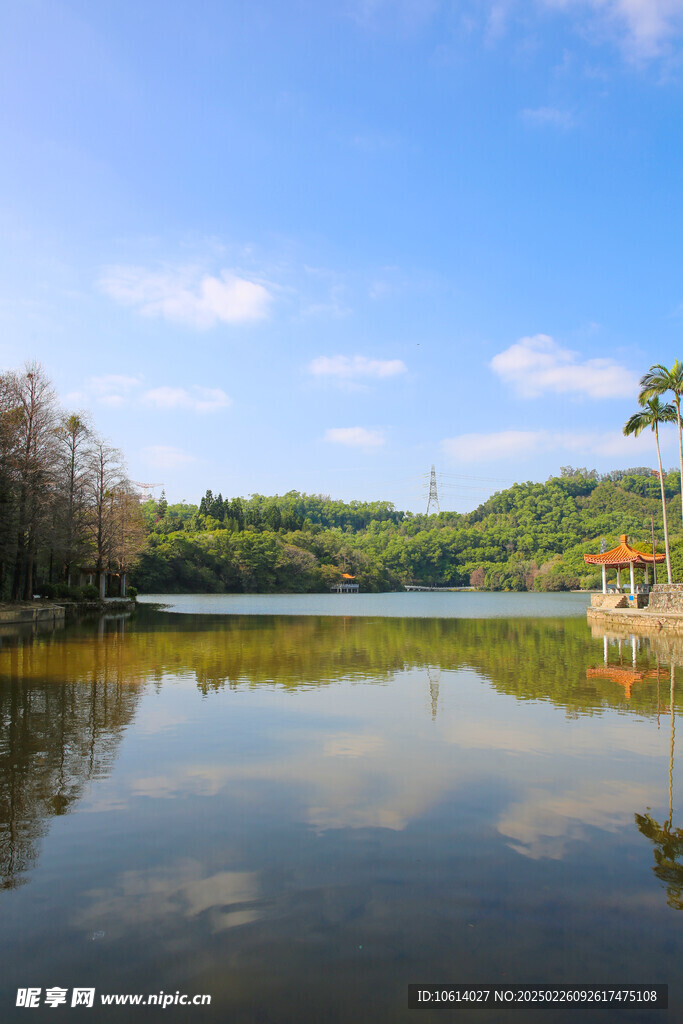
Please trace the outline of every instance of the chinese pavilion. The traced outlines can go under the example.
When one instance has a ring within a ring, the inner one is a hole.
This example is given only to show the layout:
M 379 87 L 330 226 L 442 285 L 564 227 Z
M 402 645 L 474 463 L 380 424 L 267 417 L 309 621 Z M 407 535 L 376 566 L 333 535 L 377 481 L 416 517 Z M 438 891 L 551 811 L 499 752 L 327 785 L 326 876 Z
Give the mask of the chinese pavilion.
M 645 583 L 649 584 L 649 567 L 656 563 L 664 562 L 666 556 L 661 553 L 647 553 L 631 547 L 627 542 L 627 535 L 623 534 L 620 538 L 620 544 L 616 547 L 607 552 L 595 554 L 584 554 L 584 561 L 588 564 L 600 565 L 602 569 L 602 592 L 607 594 L 607 580 L 606 576 L 608 566 L 617 570 L 617 588 L 621 590 L 621 569 L 629 567 L 630 573 L 630 591 L 632 595 L 635 591 L 634 571 L 637 567 L 645 570 Z

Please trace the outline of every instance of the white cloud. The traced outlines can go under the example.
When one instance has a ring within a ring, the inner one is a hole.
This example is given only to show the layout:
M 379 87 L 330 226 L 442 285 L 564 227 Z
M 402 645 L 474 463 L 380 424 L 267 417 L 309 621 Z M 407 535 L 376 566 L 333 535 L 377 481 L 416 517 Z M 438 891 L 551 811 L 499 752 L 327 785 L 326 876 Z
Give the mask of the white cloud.
M 665 50 L 667 42 L 680 33 L 683 26 L 683 0 L 542 0 L 544 6 L 576 11 L 582 20 L 586 11 L 594 11 L 604 32 L 615 37 L 630 56 L 641 59 L 657 57 Z
M 140 455 L 145 464 L 160 469 L 173 469 L 196 461 L 195 457 L 179 448 L 170 446 L 160 445 L 146 446 L 140 451 Z
M 564 129 L 574 126 L 575 120 L 571 112 L 552 107 L 540 107 L 534 109 L 528 108 L 521 111 L 521 117 L 527 124 L 539 126 L 546 126 Z
M 554 435 L 554 440 L 558 447 L 562 447 L 568 451 L 574 451 L 597 456 L 625 458 L 637 455 L 647 459 L 655 456 L 655 439 L 651 431 L 647 430 L 637 437 L 633 436 L 624 436 L 621 431 L 613 430 L 598 434 L 586 433 L 563 433 Z
M 498 432 L 462 434 L 442 441 L 441 448 L 445 455 L 454 461 L 462 463 L 503 461 L 511 458 L 522 459 L 545 452 L 581 454 L 586 457 L 602 457 L 635 458 L 655 461 L 655 442 L 650 430 L 637 437 L 626 437 L 617 430 L 591 433 L 555 432 L 544 430 L 507 430 Z
M 82 406 L 83 404 L 87 402 L 87 397 L 85 393 L 80 391 L 72 391 L 62 395 L 62 401 L 66 408 L 73 408 Z
M 633 822 L 633 807 L 651 806 L 656 803 L 657 791 L 651 786 L 618 780 L 604 780 L 596 790 L 596 780 L 589 779 L 560 791 L 540 788 L 530 789 L 524 799 L 507 807 L 498 822 L 498 830 L 517 852 L 532 859 L 562 859 L 571 843 L 587 840 L 592 829 L 615 833 Z
M 508 430 L 489 434 L 479 433 L 464 434 L 441 441 L 441 447 L 446 455 L 458 461 L 467 462 L 494 461 L 515 456 L 522 456 L 535 454 L 547 445 L 548 434 L 544 431 Z
M 97 402 L 102 405 L 106 405 L 115 408 L 121 407 L 126 401 L 131 392 L 140 386 L 140 378 L 118 374 L 108 374 L 89 378 L 87 382 L 87 389 L 94 395 Z
M 90 378 L 88 383 L 92 389 L 99 393 L 108 393 L 114 390 L 118 392 L 122 391 L 127 393 L 136 387 L 140 384 L 140 379 L 137 377 L 114 374 L 109 374 Z
M 360 355 L 351 357 L 340 355 L 331 357 L 323 356 L 318 357 L 311 362 L 308 368 L 311 374 L 318 377 L 330 377 L 345 381 L 355 380 L 359 378 L 374 378 L 379 379 L 398 375 L 405 373 L 407 368 L 401 359 L 385 360 L 376 360 Z
M 87 384 L 88 388 L 96 397 L 97 401 L 101 404 L 117 407 L 121 406 L 132 391 L 140 385 L 140 379 L 136 377 L 112 374 L 89 378 Z
M 379 447 L 385 443 L 384 438 L 380 432 L 375 430 L 371 430 L 361 427 L 349 427 L 345 428 L 330 428 L 326 431 L 324 439 L 329 442 L 354 447 L 368 448 Z
M 229 407 L 232 403 L 231 398 L 220 388 L 209 388 L 197 385 L 186 388 L 163 385 L 140 392 L 143 383 L 140 377 L 113 374 L 89 378 L 87 385 L 88 393 L 100 404 L 108 405 L 116 408 L 134 400 L 138 403 L 142 402 L 160 409 L 185 409 L 198 413 L 212 412 Z
M 92 890 L 85 894 L 88 902 L 83 901 L 74 918 L 77 925 L 90 931 L 106 920 L 108 939 L 115 939 L 129 933 L 132 922 L 139 924 L 176 921 L 179 917 L 191 919 L 203 914 L 212 933 L 258 920 L 263 912 L 256 904 L 260 896 L 257 872 L 222 871 L 205 878 L 202 866 L 196 861 L 187 860 L 176 862 L 160 870 L 126 871 L 112 879 L 106 889 Z
M 202 413 L 215 411 L 232 405 L 230 397 L 220 388 L 206 388 L 195 385 L 189 390 L 184 388 L 163 386 L 146 391 L 142 397 L 145 402 L 161 409 L 175 409 L 180 408 Z
M 376 734 L 352 733 L 335 733 L 326 737 L 323 743 L 323 753 L 325 757 L 346 758 L 365 758 L 380 755 L 387 744 L 385 738 Z
M 490 363 L 491 369 L 523 397 L 536 397 L 544 393 L 571 394 L 598 399 L 634 396 L 637 390 L 638 380 L 635 374 L 611 360 L 604 358 L 580 359 L 578 353 L 562 347 L 549 335 L 540 334 L 532 337 L 525 337 L 494 357 Z
M 664 56 L 683 29 L 683 0 L 536 0 L 537 9 L 564 12 L 573 20 L 575 29 L 582 35 L 589 33 L 597 41 L 606 40 L 619 46 L 628 58 L 641 61 Z M 432 0 L 354 0 L 353 11 L 356 20 L 365 28 L 395 31 L 410 25 L 412 30 L 431 19 L 446 5 Z M 462 26 L 471 30 L 478 20 L 473 13 L 477 6 L 482 9 L 485 39 L 489 44 L 498 40 L 505 32 L 514 12 L 518 11 L 523 22 L 529 25 L 529 0 L 487 0 L 472 6 L 471 13 L 462 13 Z
M 119 408 L 124 405 L 126 400 L 124 396 L 117 394 L 108 394 L 100 396 L 100 404 L 112 407 L 113 408 Z
M 142 267 L 128 266 L 115 266 L 108 269 L 100 281 L 101 289 L 120 303 L 135 308 L 144 315 L 163 318 L 201 329 L 210 328 L 219 323 L 239 323 L 262 319 L 267 316 L 272 296 L 263 284 L 237 276 L 229 270 L 222 270 L 218 276 L 203 275 L 191 268 L 155 272 Z

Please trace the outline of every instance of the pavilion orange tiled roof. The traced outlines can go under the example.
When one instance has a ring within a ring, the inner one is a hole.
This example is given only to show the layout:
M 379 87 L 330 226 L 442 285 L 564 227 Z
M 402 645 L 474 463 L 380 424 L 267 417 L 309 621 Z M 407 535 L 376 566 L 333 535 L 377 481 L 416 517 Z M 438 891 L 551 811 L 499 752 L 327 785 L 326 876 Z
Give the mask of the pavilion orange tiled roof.
M 616 547 L 607 552 L 595 554 L 584 554 L 584 561 L 589 564 L 602 564 L 616 566 L 623 566 L 631 563 L 644 565 L 662 562 L 665 560 L 665 555 L 661 553 L 654 554 L 641 551 L 630 546 L 627 542 L 627 535 L 620 536 L 620 544 Z
M 624 687 L 626 699 L 630 699 L 632 685 L 636 682 L 640 682 L 647 678 L 655 678 L 657 674 L 656 670 L 644 671 L 634 670 L 616 666 L 600 666 L 595 668 L 590 667 L 586 669 L 586 678 L 593 678 L 608 679 L 615 682 Z

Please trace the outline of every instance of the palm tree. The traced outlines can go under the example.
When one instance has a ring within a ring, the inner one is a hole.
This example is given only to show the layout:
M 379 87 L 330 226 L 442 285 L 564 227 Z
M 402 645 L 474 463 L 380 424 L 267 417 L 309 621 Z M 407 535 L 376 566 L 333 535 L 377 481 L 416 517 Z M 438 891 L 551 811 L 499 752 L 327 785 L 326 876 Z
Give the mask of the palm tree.
M 650 367 L 649 371 L 641 378 L 640 385 L 641 390 L 639 400 L 643 401 L 669 392 L 673 392 L 678 430 L 680 468 L 681 476 L 681 513 L 683 519 L 683 436 L 681 418 L 681 398 L 683 394 L 683 364 L 676 359 L 670 370 L 661 364 L 656 364 Z
M 664 405 L 657 396 L 646 400 L 642 396 L 639 400 L 642 407 L 640 411 L 632 415 L 624 426 L 623 433 L 627 436 L 632 435 L 637 436 L 648 427 L 655 433 L 661 491 L 664 535 L 668 581 L 672 583 L 672 576 L 664 484 L 658 430 L 659 424 L 676 421 L 676 410 L 673 404 L 669 403 Z

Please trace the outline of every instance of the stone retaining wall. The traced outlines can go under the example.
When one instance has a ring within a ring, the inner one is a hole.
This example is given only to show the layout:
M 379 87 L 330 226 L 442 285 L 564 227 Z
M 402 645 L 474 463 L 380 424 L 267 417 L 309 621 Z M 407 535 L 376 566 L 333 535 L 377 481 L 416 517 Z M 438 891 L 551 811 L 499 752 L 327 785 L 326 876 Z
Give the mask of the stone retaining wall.
M 604 594 L 598 593 L 591 595 L 591 607 L 606 610 L 621 608 L 643 608 L 648 605 L 649 599 L 648 594 L 640 594 L 632 595 L 628 594 L 610 593 Z
M 673 612 L 683 614 L 683 584 L 656 584 L 651 587 L 649 607 L 650 611 L 661 613 Z
M 683 636 L 683 614 L 663 614 L 652 612 L 651 610 L 641 611 L 634 609 L 626 609 L 605 610 L 597 608 L 587 608 L 587 621 L 601 631 L 599 635 L 603 635 L 605 631 L 614 630 L 623 634 L 658 634 L 663 631 L 675 635 Z
M 621 594 L 607 593 L 591 594 L 591 607 L 595 608 L 612 609 L 627 606 L 626 596 Z
M 63 621 L 65 616 L 65 609 L 64 605 L 48 604 L 39 604 L 33 605 L 25 604 L 0 608 L 0 623 L 26 623 L 56 621 Z

